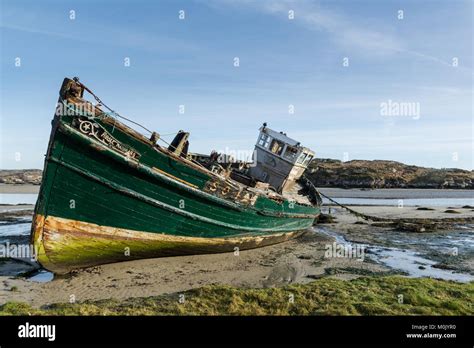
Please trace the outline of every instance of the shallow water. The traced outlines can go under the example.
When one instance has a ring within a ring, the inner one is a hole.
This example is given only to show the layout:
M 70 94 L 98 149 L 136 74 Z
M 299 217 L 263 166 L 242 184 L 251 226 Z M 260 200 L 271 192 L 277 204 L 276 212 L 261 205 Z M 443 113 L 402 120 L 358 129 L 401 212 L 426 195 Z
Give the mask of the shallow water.
M 54 274 L 51 272 L 44 270 L 39 270 L 38 272 L 26 279 L 30 280 L 28 281 L 39 282 L 48 282 L 53 280 L 54 278 Z
M 437 262 L 424 257 L 419 253 L 404 249 L 388 248 L 379 248 L 371 246 L 367 246 L 367 250 L 371 253 L 367 256 L 375 261 L 383 264 L 390 268 L 400 270 L 408 273 L 409 276 L 414 277 L 429 277 L 447 280 L 451 280 L 461 282 L 466 282 L 473 281 L 474 277 L 469 274 L 461 273 L 456 273 L 450 270 L 446 270 L 432 267 L 437 264 Z
M 29 236 L 31 231 L 31 218 L 30 216 L 29 221 L 25 222 L 13 223 L 5 223 L 0 224 L 0 242 L 1 242 L 3 238 L 11 236 Z
M 446 189 L 353 189 L 331 188 L 318 188 L 321 192 L 330 197 L 337 198 L 359 198 L 382 199 L 440 199 L 444 198 L 467 199 L 474 199 L 474 190 Z
M 430 206 L 428 207 L 445 206 L 461 207 L 467 205 L 474 206 L 474 198 L 419 198 L 413 199 L 409 198 L 389 199 L 367 198 L 348 198 L 342 197 L 334 199 L 339 203 L 346 205 L 377 205 L 394 206 L 398 206 L 401 199 L 404 206 Z M 332 203 L 328 200 L 323 197 L 323 204 L 327 205 Z
M 6 193 L 0 193 L 0 204 L 35 204 L 38 196 L 38 194 L 26 194 Z
M 426 253 L 421 253 L 410 249 L 406 249 L 391 247 L 382 247 L 374 245 L 359 243 L 352 243 L 348 241 L 340 234 L 336 231 L 327 227 L 319 226 L 314 229 L 317 233 L 322 233 L 335 238 L 336 243 L 352 247 L 353 249 L 359 246 L 363 247 L 365 251 L 365 256 L 392 269 L 399 270 L 407 273 L 411 277 L 430 277 L 439 279 L 450 280 L 461 282 L 467 282 L 474 281 L 474 276 L 466 273 L 460 273 L 434 267 L 437 263 L 437 261 L 430 259 L 428 253 L 430 251 L 436 251 L 445 253 L 449 255 L 455 251 L 460 253 L 464 250 L 473 251 L 474 237 L 472 233 L 463 231 L 432 235 L 423 235 L 411 233 L 404 233 L 400 232 L 386 235 L 394 242 L 399 243 L 408 244 L 426 247 Z

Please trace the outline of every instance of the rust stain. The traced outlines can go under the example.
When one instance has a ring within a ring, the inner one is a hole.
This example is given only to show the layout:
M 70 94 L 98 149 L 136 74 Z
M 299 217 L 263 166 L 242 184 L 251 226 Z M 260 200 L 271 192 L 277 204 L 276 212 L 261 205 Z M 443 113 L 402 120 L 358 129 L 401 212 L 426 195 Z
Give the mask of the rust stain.
M 237 247 L 241 250 L 250 249 L 283 242 L 301 235 L 304 231 L 297 231 L 265 235 L 222 238 L 211 238 L 189 237 L 137 231 L 93 224 L 75 220 L 49 216 L 45 218 L 38 216 L 38 224 L 35 234 L 41 237 L 36 241 L 40 248 L 39 262 L 46 268 L 56 273 L 66 273 L 74 269 L 87 267 L 100 264 L 146 258 L 193 254 L 231 252 Z M 124 248 L 130 248 L 130 255 L 124 255 Z

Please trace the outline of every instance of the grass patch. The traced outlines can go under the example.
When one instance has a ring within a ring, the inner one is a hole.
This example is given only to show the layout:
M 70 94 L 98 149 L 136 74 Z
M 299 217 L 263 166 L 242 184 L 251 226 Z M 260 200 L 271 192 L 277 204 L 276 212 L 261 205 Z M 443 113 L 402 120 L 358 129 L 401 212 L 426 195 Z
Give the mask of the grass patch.
M 252 289 L 239 289 L 227 286 L 209 286 L 184 292 L 185 299 L 184 303 L 179 303 L 179 294 L 142 298 L 132 298 L 125 300 L 111 300 L 89 301 L 73 304 L 54 304 L 37 309 L 23 303 L 10 302 L 0 306 L 0 315 L 166 315 L 474 315 L 471 305 L 474 296 L 474 283 L 466 284 L 424 278 L 414 279 L 395 276 L 387 277 L 364 277 L 348 281 L 330 278 L 323 278 L 304 285 L 293 285 L 282 288 Z M 403 303 L 398 303 L 399 295 L 403 295 Z M 293 303 L 289 300 L 291 295 L 294 299 Z
M 449 210 L 445 210 L 445 213 L 458 214 L 460 214 L 460 212 L 456 210 L 452 209 L 447 209 Z

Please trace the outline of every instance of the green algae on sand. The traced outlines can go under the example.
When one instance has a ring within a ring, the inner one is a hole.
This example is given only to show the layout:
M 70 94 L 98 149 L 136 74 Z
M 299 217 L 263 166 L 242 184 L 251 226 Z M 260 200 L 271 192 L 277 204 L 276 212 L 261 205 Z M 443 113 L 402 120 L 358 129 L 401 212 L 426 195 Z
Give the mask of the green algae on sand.
M 183 293 L 143 298 L 130 298 L 126 300 L 111 299 L 70 304 L 69 303 L 48 305 L 37 309 L 23 303 L 10 302 L 0 306 L 0 315 L 69 315 L 74 316 L 93 315 L 473 315 L 474 283 L 462 283 L 424 278 L 415 279 L 398 276 L 389 276 L 385 277 L 363 277 L 348 281 L 326 277 L 307 284 L 292 285 L 280 288 L 247 289 L 216 285 L 191 290 Z

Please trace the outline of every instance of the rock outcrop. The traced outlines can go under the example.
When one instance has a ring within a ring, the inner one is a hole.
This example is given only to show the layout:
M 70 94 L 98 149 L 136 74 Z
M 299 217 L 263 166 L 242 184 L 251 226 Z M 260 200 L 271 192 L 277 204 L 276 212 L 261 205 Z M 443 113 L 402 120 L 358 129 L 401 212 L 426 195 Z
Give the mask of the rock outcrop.
M 427 168 L 404 164 L 393 161 L 373 160 L 375 161 L 357 160 L 343 162 L 338 160 L 326 159 L 316 159 L 311 162 L 307 174 L 314 184 L 318 187 L 370 188 L 431 188 L 438 189 L 442 188 L 451 189 L 474 189 L 474 172 L 466 170 L 450 168 L 442 169 Z
M 0 183 L 5 184 L 17 184 L 21 185 L 24 184 L 28 184 L 39 185 L 41 182 L 42 174 L 42 170 L 36 169 L 27 169 L 25 170 L 0 170 Z

